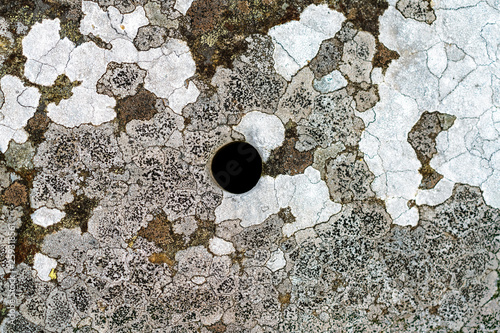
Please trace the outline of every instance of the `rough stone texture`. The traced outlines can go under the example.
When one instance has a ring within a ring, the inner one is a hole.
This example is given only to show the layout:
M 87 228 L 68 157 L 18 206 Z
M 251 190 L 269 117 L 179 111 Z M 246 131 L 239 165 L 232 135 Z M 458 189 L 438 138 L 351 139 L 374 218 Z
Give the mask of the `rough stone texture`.
M 500 326 L 499 280 L 500 184 L 500 74 L 498 70 L 499 8 L 495 1 L 340 0 L 321 3 L 309 1 L 109 0 L 82 1 L 68 0 L 0 2 L 0 277 L 0 332 L 204 332 L 496 332 Z M 210 160 L 219 147 L 236 140 L 250 141 L 264 158 L 263 173 L 255 189 L 240 195 L 227 193 L 218 186 L 210 172 Z

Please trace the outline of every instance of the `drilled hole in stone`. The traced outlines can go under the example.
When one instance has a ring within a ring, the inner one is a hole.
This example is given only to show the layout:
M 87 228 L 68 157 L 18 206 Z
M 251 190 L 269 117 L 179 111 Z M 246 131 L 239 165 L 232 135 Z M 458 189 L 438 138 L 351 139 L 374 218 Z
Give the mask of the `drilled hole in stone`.
M 225 190 L 232 193 L 239 194 L 244 193 L 252 189 L 258 183 L 262 170 L 262 160 L 257 150 L 251 145 L 245 142 L 237 141 L 228 144 L 220 148 L 215 155 L 212 160 L 211 168 L 212 174 L 217 183 Z

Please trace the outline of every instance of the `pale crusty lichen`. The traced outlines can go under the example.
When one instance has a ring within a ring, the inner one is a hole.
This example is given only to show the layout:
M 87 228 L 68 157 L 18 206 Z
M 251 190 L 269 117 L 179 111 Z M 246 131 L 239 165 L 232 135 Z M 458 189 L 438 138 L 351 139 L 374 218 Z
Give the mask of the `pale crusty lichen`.
M 500 322 L 498 263 L 500 224 L 498 181 L 498 75 L 494 74 L 498 8 L 483 2 L 465 7 L 422 1 L 332 1 L 325 3 L 274 1 L 86 1 L 58 0 L 47 2 L 26 1 L 0 5 L 1 120 L 20 123 L 0 154 L 0 242 L 16 247 L 0 247 L 0 265 L 5 287 L 0 296 L 0 330 L 6 332 L 56 331 L 61 332 L 201 332 L 460 331 L 496 331 Z M 232 195 L 219 188 L 210 173 L 209 161 L 219 147 L 235 139 L 251 142 L 264 157 L 263 174 L 256 188 L 242 195 Z M 419 160 L 444 176 L 434 187 L 423 187 Z M 23 120 L 8 112 L 12 105 L 27 112 Z M 295 44 L 299 36 L 308 43 Z

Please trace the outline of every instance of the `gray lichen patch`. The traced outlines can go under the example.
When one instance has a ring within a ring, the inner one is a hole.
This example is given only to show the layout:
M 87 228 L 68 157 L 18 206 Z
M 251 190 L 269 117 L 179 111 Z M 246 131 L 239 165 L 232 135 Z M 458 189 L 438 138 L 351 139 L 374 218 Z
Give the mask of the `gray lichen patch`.
M 285 124 L 290 120 L 296 123 L 303 118 L 307 118 L 312 111 L 315 98 L 320 94 L 312 88 L 312 83 L 314 76 L 313 72 L 307 66 L 294 76 L 292 82 L 289 84 L 285 93 L 281 98 L 276 112 L 275 113 Z
M 428 24 L 432 24 L 436 20 L 436 16 L 432 7 L 431 6 L 431 0 L 399 0 L 396 5 L 396 8 L 401 12 L 404 17 L 414 19 L 418 21 L 424 22 Z
M 334 70 L 338 68 L 343 52 L 343 43 L 337 38 L 334 38 L 323 41 L 317 54 L 311 61 L 309 64 L 309 68 L 313 71 L 316 79 L 318 79 L 326 75 Z M 341 34 L 342 30 L 338 33 Z
M 348 86 L 348 90 L 354 90 L 354 99 L 356 103 L 356 111 L 363 112 L 368 110 L 375 106 L 378 101 L 379 101 L 380 97 L 379 97 L 377 85 L 371 85 L 363 82 L 359 85 L 354 85 Z
M 364 32 L 358 32 L 352 39 L 344 42 L 343 53 L 339 67 L 340 71 L 348 77 L 350 81 L 358 83 L 365 82 L 371 82 L 370 75 L 372 68 L 372 60 L 376 51 L 375 38 L 370 33 Z
M 120 13 L 124 14 L 132 12 L 136 9 L 136 6 L 144 5 L 146 1 L 142 0 L 90 0 L 97 3 L 98 3 L 100 7 L 104 9 L 105 10 L 112 6 L 120 11 Z
M 32 144 L 32 143 L 28 141 L 22 144 L 18 144 L 14 141 L 10 141 L 9 148 L 5 153 L 6 166 L 12 168 L 17 171 L 27 171 L 34 168 L 32 160 L 35 154 L 35 149 Z
M 341 89 L 332 93 L 321 95 L 316 98 L 314 107 L 312 112 L 307 119 L 303 119 L 298 123 L 297 130 L 299 140 L 295 147 L 300 151 L 309 150 L 318 146 L 325 148 L 334 142 L 341 142 L 346 146 L 356 146 L 360 138 L 361 133 L 364 128 L 364 124 L 362 120 L 356 116 L 351 106 L 352 98 L 348 94 L 346 89 Z
M 119 64 L 115 62 L 112 62 L 108 64 L 106 72 L 97 83 L 96 88 L 98 93 L 103 94 L 120 99 L 137 94 L 140 86 L 144 84 L 144 79 L 146 75 L 146 71 L 141 69 L 136 63 L 123 63 Z
M 343 0 L 320 3 L 279 1 L 141 0 L 47 0 L 0 3 L 0 62 L 4 61 L 0 103 L 0 135 L 11 130 L 3 119 L 18 119 L 31 94 L 41 93 L 40 104 L 29 105 L 30 116 L 17 127 L 0 153 L 0 245 L 15 243 L 15 266 L 9 265 L 9 246 L 0 246 L 0 290 L 0 331 L 15 332 L 314 332 L 495 331 L 500 325 L 499 281 L 500 215 L 494 189 L 498 175 L 498 90 L 494 70 L 496 10 L 490 2 L 435 11 L 436 20 L 427 25 L 432 9 L 425 1 Z M 258 185 L 250 192 L 235 196 L 218 188 L 210 172 L 210 159 L 221 146 L 236 140 L 249 141 L 268 155 Z M 62 26 L 51 42 L 71 47 L 61 69 L 57 60 L 31 72 L 31 78 L 49 74 L 57 81 L 51 86 L 32 85 L 24 76 L 23 41 L 44 41 L 48 31 L 36 33 L 36 27 Z M 421 190 L 417 154 L 423 174 L 431 163 L 446 178 L 431 190 L 434 180 L 425 178 Z M 430 109 L 441 111 L 422 114 L 421 99 L 440 90 L 445 91 Z M 430 69 L 435 85 L 419 78 Z M 273 35 L 274 30 L 285 27 L 294 33 Z M 470 155 L 465 169 L 457 162 Z M 393 79 L 403 74 L 405 86 Z M 295 46 L 286 43 L 302 35 Z M 478 99 L 468 100 L 471 90 Z
M 154 26 L 145 26 L 140 28 L 137 35 L 134 40 L 134 44 L 138 50 L 142 51 L 146 51 L 152 48 L 156 48 L 161 46 L 166 41 L 167 37 L 168 31 L 165 27 L 158 26 Z
M 357 152 L 343 152 L 333 158 L 326 161 L 326 168 L 325 175 L 326 183 L 329 187 L 330 195 L 335 202 L 347 203 L 347 202 L 363 200 L 375 196 L 370 187 L 374 177 L 363 159 L 363 155 Z
M 239 117 L 244 113 L 257 110 L 268 113 L 273 113 L 277 106 L 280 96 L 285 92 L 286 86 L 286 81 L 282 77 L 275 73 L 269 73 L 263 72 L 256 67 L 238 61 L 234 61 L 232 70 L 220 68 L 217 71 L 212 80 L 212 85 L 218 88 L 221 105 L 226 111 L 236 117 L 236 123 L 239 122 Z
M 438 134 L 449 129 L 453 124 L 456 118 L 457 117 L 435 111 L 431 113 L 426 111 L 421 116 L 419 120 L 408 134 L 408 141 L 415 151 L 422 166 L 419 170 L 423 177 L 420 186 L 423 189 L 431 189 L 435 187 L 437 183 L 444 177 L 430 167 L 430 162 L 433 156 L 437 153 L 436 146 L 436 138 Z

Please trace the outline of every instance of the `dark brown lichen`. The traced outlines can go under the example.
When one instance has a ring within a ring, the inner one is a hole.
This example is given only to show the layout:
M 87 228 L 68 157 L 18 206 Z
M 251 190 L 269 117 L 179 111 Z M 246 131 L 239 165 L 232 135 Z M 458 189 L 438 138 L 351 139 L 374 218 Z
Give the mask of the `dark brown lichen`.
M 271 153 L 263 168 L 263 174 L 275 177 L 281 174 L 294 175 L 303 173 L 305 169 L 313 163 L 313 151 L 307 151 L 301 152 L 295 149 L 295 145 L 298 140 L 296 128 L 296 124 L 290 121 L 286 124 L 285 131 L 285 139 L 282 146 L 275 148 Z
M 377 50 L 372 61 L 373 67 L 377 67 L 382 68 L 382 73 L 383 71 L 384 75 L 388 67 L 392 60 L 397 60 L 400 56 L 397 52 L 389 49 L 377 39 L 376 40 L 376 50 Z
M 436 136 L 442 131 L 448 130 L 453 124 L 456 117 L 448 114 L 440 113 L 436 111 L 431 113 L 426 111 L 422 114 L 420 118 L 408 134 L 408 141 L 415 151 L 418 158 L 422 165 L 419 171 L 423 177 L 419 188 L 424 189 L 432 189 L 444 177 L 438 173 L 430 166 L 430 162 L 433 156 L 437 153 L 436 146 Z
M 388 4 L 386 0 L 329 0 L 329 7 L 343 13 L 346 16 L 347 20 L 353 23 L 356 29 L 370 32 L 373 36 L 378 37 L 379 33 L 379 18 L 384 12 L 388 8 Z
M 144 88 L 140 88 L 137 94 L 118 100 L 115 108 L 119 126 L 119 130 L 123 131 L 127 123 L 134 119 L 143 120 L 149 120 L 158 112 L 156 106 L 157 96 Z
M 25 129 L 29 135 L 28 140 L 32 142 L 35 146 L 38 145 L 45 140 L 45 133 L 47 130 L 50 123 L 50 120 L 47 115 L 46 112 L 42 111 L 39 112 L 37 111 L 32 118 L 29 119 L 27 125 Z
M 25 206 L 28 202 L 28 197 L 29 191 L 26 185 L 21 181 L 15 181 L 6 189 L 2 195 L 3 204 L 7 205 L 11 205 L 15 207 L 20 206 Z
M 169 220 L 164 212 L 160 212 L 149 222 L 147 227 L 140 229 L 137 233 L 137 235 L 153 243 L 164 251 L 162 252 L 153 254 L 149 258 L 150 262 L 159 264 L 166 263 L 173 267 L 175 260 L 175 254 L 179 251 L 187 249 L 188 247 L 201 245 L 208 246 L 208 241 L 215 235 L 215 227 L 214 222 L 197 219 L 197 229 L 190 237 L 188 242 L 185 241 L 183 235 L 175 233 L 173 229 L 173 222 Z
M 266 34 L 269 29 L 276 25 L 299 19 L 301 11 L 309 4 L 320 2 L 313 0 L 302 0 L 291 3 L 284 0 L 271 1 L 267 0 L 244 0 L 240 1 L 206 0 L 199 0 L 193 2 L 186 15 L 186 19 L 181 24 L 180 30 L 186 38 L 197 66 L 197 73 L 208 82 L 215 72 L 216 66 L 223 66 L 231 69 L 232 60 L 247 50 L 246 36 L 257 33 Z
M 278 214 L 277 212 L 278 217 L 282 219 L 284 223 L 287 223 L 292 224 L 296 222 L 296 219 L 294 215 L 292 214 L 290 206 L 279 210 Z
M 211 332 L 218 333 L 222 333 L 226 332 L 226 325 L 225 325 L 220 321 L 212 325 L 205 327 Z
M 88 221 L 90 218 L 93 210 L 98 204 L 98 200 L 93 198 L 89 198 L 84 195 L 76 196 L 72 202 L 65 205 L 64 211 L 66 215 L 61 222 L 64 227 L 70 229 L 79 226 L 82 232 L 87 232 L 88 228 Z
M 18 231 L 18 236 L 15 249 L 15 260 L 16 264 L 24 262 L 31 265 L 33 264 L 33 258 L 36 253 L 41 251 L 41 246 L 46 235 L 52 234 L 64 228 L 71 229 L 76 227 L 80 227 L 82 232 L 87 232 L 87 224 L 93 210 L 99 202 L 95 199 L 84 196 L 83 194 L 74 198 L 73 202 L 66 204 L 64 210 L 66 216 L 58 223 L 51 225 L 46 228 L 33 223 L 30 215 L 33 211 L 33 209 L 26 208 L 22 219 L 22 224 Z

